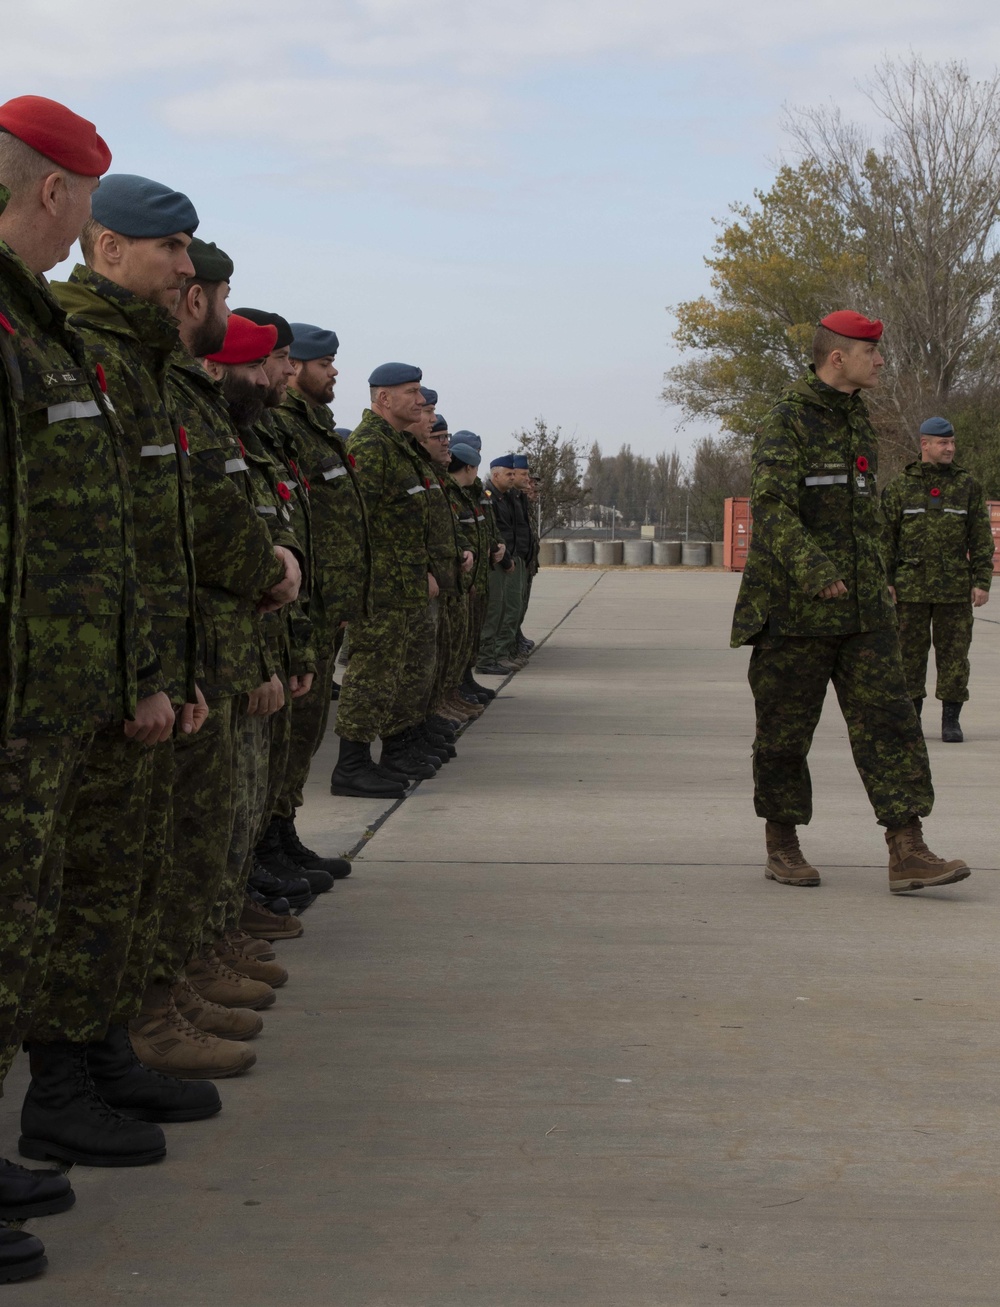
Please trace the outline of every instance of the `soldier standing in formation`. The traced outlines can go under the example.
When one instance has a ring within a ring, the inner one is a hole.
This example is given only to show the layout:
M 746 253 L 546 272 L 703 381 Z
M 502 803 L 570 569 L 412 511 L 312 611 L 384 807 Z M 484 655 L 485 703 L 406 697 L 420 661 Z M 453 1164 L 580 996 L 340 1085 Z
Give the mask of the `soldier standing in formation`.
M 992 579 L 994 543 L 983 489 L 970 473 L 955 464 L 955 430 L 945 418 L 931 417 L 919 427 L 920 459 L 908 465 L 884 490 L 882 500 L 888 535 L 887 577 L 896 606 L 901 651 L 909 694 L 920 717 L 925 694 L 928 653 L 933 641 L 937 674 L 936 697 L 942 701 L 942 741 L 963 742 L 959 719 L 962 706 L 969 698 L 969 652 L 973 629 L 973 609 L 987 603 Z
M 163 1123 L 198 1120 L 220 1111 L 215 1079 L 243 1073 L 257 1060 L 248 1043 L 287 977 L 270 944 L 304 930 L 275 887 L 308 900 L 351 866 L 305 848 L 293 825 L 311 759 L 327 727 L 335 646 L 349 622 L 353 652 L 337 727 L 343 737 L 332 792 L 396 798 L 455 754 L 455 731 L 493 694 L 471 681 L 470 663 L 492 567 L 502 559 L 491 508 L 476 479 L 480 439 L 469 432 L 461 481 L 451 478 L 447 428 L 416 368 L 390 363 L 371 374 L 372 405 L 353 434 L 333 429 L 336 333 L 255 310 L 231 315 L 226 303 L 234 266 L 223 250 L 195 236 L 199 216 L 187 196 L 133 173 L 105 177 L 112 156 L 93 125 L 55 102 L 27 95 L 0 106 L 0 843 L 3 972 L 0 976 L 0 1082 L 26 1040 L 32 1078 L 22 1111 L 21 1154 L 99 1166 L 143 1165 L 165 1155 Z M 0 1161 L 0 1221 L 56 1213 L 75 1202 L 66 1176 Z M 29 1277 L 44 1268 L 44 1249 L 34 1234 L 0 1227 L 0 1283 Z M 44 277 L 79 237 L 85 260 L 64 284 L 50 288 Z M 447 588 L 446 619 L 436 626 L 439 584 Z M 373 739 L 383 739 L 382 765 L 369 757 Z
M 923 839 L 920 819 L 931 812 L 933 793 L 925 744 L 903 671 L 882 550 L 883 524 L 877 492 L 876 441 L 861 392 L 879 385 L 881 324 L 846 310 L 825 317 L 815 332 L 811 371 L 780 398 L 754 441 L 751 501 L 754 531 L 734 617 L 732 646 L 752 645 L 749 674 L 758 719 L 753 754 L 756 812 L 766 820 L 767 878 L 788 885 L 819 885 L 819 872 L 802 856 L 796 828 L 812 819 L 812 798 L 807 756 L 831 680 L 847 725 L 854 759 L 889 848 L 889 888 L 896 893 L 962 880 L 971 873 L 962 860 L 947 861 L 930 852 Z

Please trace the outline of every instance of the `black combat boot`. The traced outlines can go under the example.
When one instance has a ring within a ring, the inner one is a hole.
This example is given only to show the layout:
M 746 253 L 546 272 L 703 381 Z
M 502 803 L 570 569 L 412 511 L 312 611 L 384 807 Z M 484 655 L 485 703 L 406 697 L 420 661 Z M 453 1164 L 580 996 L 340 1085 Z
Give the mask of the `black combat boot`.
M 315 891 L 317 887 L 312 880 L 312 873 L 319 872 L 327 873 L 332 880 L 345 878 L 351 874 L 352 864 L 347 858 L 325 857 L 313 851 L 303 844 L 297 833 L 294 815 L 287 818 L 277 818 L 273 819 L 278 828 L 281 845 L 284 851 L 294 864 L 302 868 L 310 879 L 310 883 Z
M 7 1228 L 1 1228 L 0 1233 L 0 1283 L 10 1283 L 26 1279 L 41 1273 L 46 1268 L 47 1260 L 42 1242 L 35 1236 L 26 1231 Z
M 75 1196 L 67 1176 L 56 1170 L 31 1170 L 0 1157 L 0 1219 L 7 1220 L 26 1219 L 65 1211 L 75 1203 Z
M 457 752 L 452 745 L 446 746 L 444 740 L 439 744 L 433 741 L 424 727 L 418 725 L 409 733 L 411 747 L 419 753 L 427 753 L 432 759 L 436 758 L 443 764 L 448 763 Z
M 404 731 L 383 740 L 382 756 L 383 764 L 402 771 L 413 779 L 430 779 L 435 776 L 440 765 L 439 760 L 432 761 L 428 755 L 418 754 L 412 751 L 408 743 L 408 732 Z
M 959 718 L 962 707 L 962 702 L 942 701 L 942 732 L 941 737 L 943 742 L 964 742 L 964 736 L 959 722 Z
M 255 851 L 252 857 L 252 868 L 248 877 L 248 887 L 263 895 L 266 902 L 270 904 L 280 898 L 285 899 L 293 909 L 298 910 L 312 902 L 313 897 L 307 880 L 303 877 L 292 879 L 284 879 L 271 873 L 259 860 Z
M 496 691 L 488 688 L 475 681 L 472 668 L 468 667 L 462 682 L 462 689 L 478 696 L 486 696 L 487 701 L 493 700 L 496 696 Z
M 339 756 L 331 778 L 331 794 L 340 796 L 393 800 L 403 798 L 407 788 L 405 784 L 378 772 L 371 757 L 370 744 L 341 738 Z
M 266 870 L 275 876 L 288 882 L 305 880 L 310 896 L 325 892 L 333 888 L 333 876 L 323 870 L 310 870 L 296 863 L 289 855 L 284 847 L 281 824 L 282 819 L 272 816 L 255 850 L 256 858 Z M 278 892 L 292 900 L 295 894 L 282 890 Z
M 437 731 L 426 722 L 415 728 L 419 733 L 421 738 L 438 750 L 445 750 L 449 758 L 457 756 L 457 750 L 453 741 Z
M 130 1119 L 107 1105 L 96 1093 L 87 1065 L 87 1044 L 62 1041 L 45 1044 L 32 1041 L 28 1047 L 32 1078 L 22 1107 L 19 1151 L 26 1157 L 41 1160 L 54 1160 L 101 1167 L 139 1166 L 158 1161 L 167 1154 L 163 1132 L 158 1125 Z
M 161 1074 L 140 1062 L 133 1051 L 127 1025 L 111 1025 L 103 1042 L 87 1044 L 87 1064 L 96 1093 L 106 1103 L 129 1119 L 151 1122 L 185 1122 L 206 1119 L 221 1111 L 221 1100 L 215 1085 L 207 1080 L 185 1080 Z

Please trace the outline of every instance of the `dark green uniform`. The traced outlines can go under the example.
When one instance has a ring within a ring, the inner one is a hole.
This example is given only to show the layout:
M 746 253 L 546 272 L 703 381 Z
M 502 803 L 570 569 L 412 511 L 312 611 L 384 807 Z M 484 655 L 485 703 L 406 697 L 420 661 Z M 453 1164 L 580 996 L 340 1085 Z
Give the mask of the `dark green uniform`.
M 173 749 L 168 743 L 152 749 L 128 740 L 116 724 L 95 733 L 66 846 L 66 882 L 43 995 L 30 1035 L 41 1042 L 64 1039 L 80 1042 L 104 1039 L 110 1019 L 122 1022 L 137 1014 L 157 933 L 162 880 L 171 856 Z M 164 310 L 82 266 L 76 266 L 69 281 L 52 287 L 104 374 L 107 391 L 122 429 L 135 515 L 137 575 L 167 693 L 176 706 L 194 699 L 193 557 L 189 529 L 188 456 L 176 422 L 167 410 L 165 387 L 166 364 L 177 342 L 177 322 Z
M 909 692 L 914 700 L 925 697 L 928 652 L 933 639 L 937 673 L 936 698 L 957 704 L 968 700 L 969 654 L 973 626 L 972 587 L 988 591 L 991 586 L 994 546 L 984 492 L 972 475 L 960 467 L 916 461 L 886 487 L 881 500 L 887 528 L 887 575 L 896 592 L 900 644 Z
M 436 652 L 435 627 L 428 597 L 428 477 L 410 437 L 394 430 L 384 419 L 367 409 L 347 443 L 347 455 L 354 458 L 357 478 L 368 513 L 373 569 L 373 616 L 355 618 L 349 628 L 351 656 L 340 693 L 336 730 L 340 737 L 361 743 L 396 734 L 419 723 L 425 715 L 432 687 Z
M 248 851 L 248 833 L 234 855 L 232 849 L 240 789 L 238 742 L 241 712 L 247 693 L 269 679 L 274 670 L 264 650 L 256 606 L 265 591 L 282 579 L 283 567 L 275 555 L 269 531 L 254 506 L 244 454 L 219 385 L 180 346 L 173 354 L 167 380 L 169 405 L 189 441 L 192 516 L 196 574 L 196 625 L 198 645 L 198 679 L 211 712 L 197 735 L 177 734 L 174 743 L 174 859 L 162 899 L 159 933 L 149 980 L 171 985 L 198 945 L 210 914 L 222 892 L 226 876 L 238 884 Z
M 454 687 L 450 679 L 454 646 L 467 626 L 463 590 L 460 584 L 461 545 L 446 480 L 420 444 L 414 440 L 414 446 L 423 464 L 427 489 L 427 546 L 431 570 L 439 587 L 439 594 L 431 606 L 434 615 L 436 648 L 434 674 L 427 709 L 436 708 Z
M 485 664 L 514 657 L 517 653 L 517 633 L 523 609 L 525 562 L 529 540 L 526 521 L 522 521 L 519 533 L 514 489 L 500 492 L 488 479 L 484 491 L 499 537 L 507 547 L 505 557 L 491 573 L 486 611 L 483 622 L 479 658 Z
M 806 824 L 812 816 L 811 784 L 806 758 L 831 679 L 848 728 L 854 758 L 879 822 L 891 829 L 930 812 L 933 796 L 925 746 L 902 669 L 884 563 L 884 530 L 877 493 L 875 439 L 861 395 L 838 392 L 810 374 L 787 392 L 770 413 L 754 444 L 751 500 L 754 530 L 733 623 L 732 646 L 753 645 L 749 674 L 758 716 L 754 753 L 755 806 L 758 815 L 782 824 Z M 840 579 L 848 588 L 847 598 L 822 600 L 817 593 Z
M 341 623 L 371 616 L 371 554 L 364 502 L 353 465 L 340 438 L 335 434 L 333 416 L 328 406 L 312 404 L 292 387 L 280 407 L 271 412 L 275 432 L 280 440 L 287 464 L 308 489 L 311 525 L 312 576 L 306 610 L 312 624 L 317 672 L 310 693 L 293 700 L 289 749 L 284 779 L 273 815 L 288 819 L 303 802 L 303 789 L 313 757 L 325 736 L 330 706 L 337 633 Z
M 46 970 L 62 881 L 65 840 L 93 733 L 134 717 L 137 693 L 146 696 L 162 688 L 160 665 L 152 650 L 148 618 L 140 611 L 135 576 L 131 498 L 127 470 L 96 367 L 49 290 L 6 245 L 0 244 L 0 290 L 3 373 L 16 410 L 23 470 L 22 492 L 14 501 L 17 538 L 23 545 L 19 610 L 14 618 L 14 648 L 6 654 L 7 680 L 3 688 L 9 737 L 0 752 L 0 1079 L 29 1027 Z M 16 553 L 4 560 L 9 573 L 21 564 Z

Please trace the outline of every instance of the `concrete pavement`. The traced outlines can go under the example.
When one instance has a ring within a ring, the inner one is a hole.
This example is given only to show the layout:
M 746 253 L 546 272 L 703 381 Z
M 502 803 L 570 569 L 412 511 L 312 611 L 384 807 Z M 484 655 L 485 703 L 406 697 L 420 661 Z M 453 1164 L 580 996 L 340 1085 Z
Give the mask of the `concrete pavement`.
M 997 1105 L 996 965 L 998 912 L 995 803 L 1000 734 L 1000 625 L 977 620 L 967 745 L 930 744 L 939 804 L 927 827 L 932 847 L 977 867 L 966 883 L 901 899 L 887 894 L 884 842 L 867 806 L 832 696 L 812 752 L 817 815 L 803 846 L 825 875 L 818 891 L 766 883 L 748 773 L 753 711 L 745 679 L 747 654 L 726 648 L 737 577 L 707 573 L 551 571 L 537 580 L 529 634 L 553 633 L 460 744 L 459 757 L 394 810 L 360 851 L 353 876 L 307 911 L 305 938 L 278 947 L 293 976 L 268 1015 L 253 1073 L 222 1085 L 226 1109 L 215 1121 L 167 1128 L 169 1157 L 162 1165 L 123 1172 L 73 1169 L 78 1204 L 70 1213 L 32 1223 L 47 1243 L 52 1268 L 43 1279 L 4 1290 L 7 1303 L 243 1307 L 529 1307 L 695 1307 L 723 1301 L 747 1307 L 933 1307 L 1000 1302 L 995 1116 Z M 351 848 L 383 813 L 327 795 L 327 757 L 318 762 L 299 829 L 309 842 Z M 10 1154 L 25 1075 L 19 1066 L 0 1110 L 0 1140 Z

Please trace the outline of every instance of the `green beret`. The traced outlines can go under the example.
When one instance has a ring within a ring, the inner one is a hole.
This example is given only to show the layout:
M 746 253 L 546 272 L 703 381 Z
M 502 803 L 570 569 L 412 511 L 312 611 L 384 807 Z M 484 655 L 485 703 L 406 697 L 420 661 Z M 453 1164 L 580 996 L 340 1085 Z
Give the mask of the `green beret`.
M 209 282 L 231 281 L 234 270 L 234 264 L 230 257 L 213 242 L 206 242 L 194 236 L 187 249 L 187 253 L 195 268 L 195 275 L 198 279 Z

